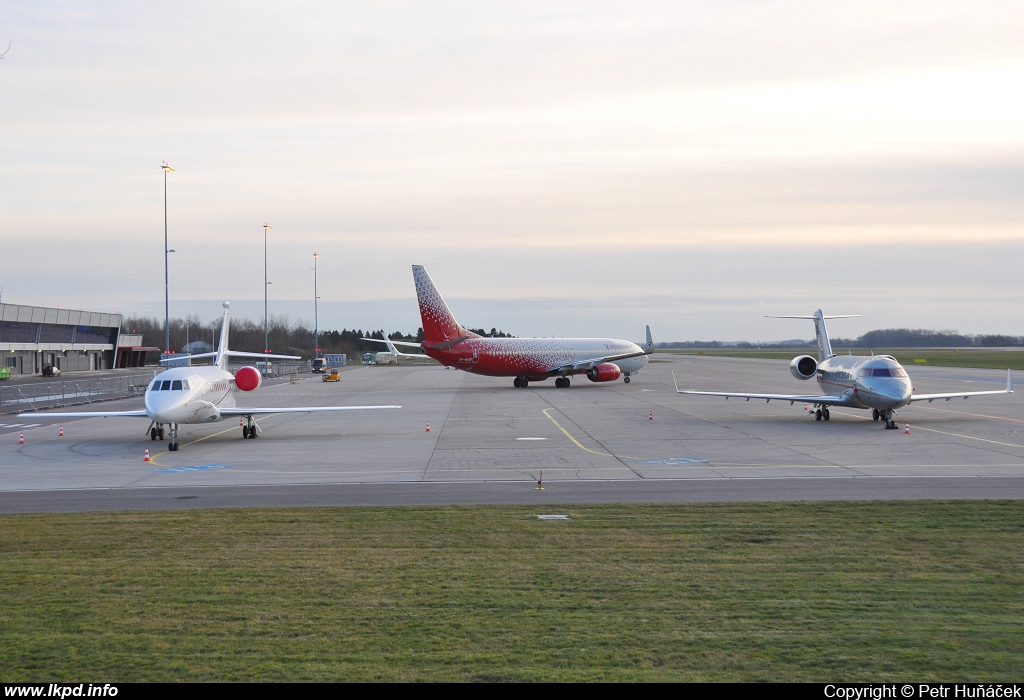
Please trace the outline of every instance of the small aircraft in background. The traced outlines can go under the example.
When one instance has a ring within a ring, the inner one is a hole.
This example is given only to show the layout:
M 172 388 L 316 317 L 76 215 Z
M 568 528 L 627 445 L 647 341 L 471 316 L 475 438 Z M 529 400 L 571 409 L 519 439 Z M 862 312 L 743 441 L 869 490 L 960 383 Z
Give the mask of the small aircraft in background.
M 393 354 L 397 360 L 433 360 L 429 355 L 422 353 L 403 353 L 397 349 L 396 344 L 422 348 L 421 344 L 402 341 L 393 341 L 385 335 L 385 339 L 367 338 L 362 338 L 360 340 L 380 343 L 384 343 L 387 347 L 389 352 Z
M 593 382 L 609 382 L 622 377 L 626 383 L 648 363 L 653 343 L 648 325 L 646 348 L 625 340 L 596 338 L 488 338 L 469 331 L 458 323 L 422 265 L 412 265 L 425 339 L 421 344 L 392 341 L 396 345 L 421 347 L 426 354 L 447 366 L 486 376 L 512 376 L 514 387 L 525 388 L 531 383 L 555 376 L 555 387 L 569 388 L 571 375 L 584 374 Z
M 768 316 L 772 318 L 793 318 L 814 320 L 818 347 L 818 360 L 808 355 L 798 356 L 790 362 L 790 371 L 796 379 L 805 380 L 815 377 L 824 395 L 761 394 L 733 392 L 683 391 L 676 386 L 677 393 L 710 396 L 736 397 L 749 399 L 780 400 L 809 403 L 815 406 L 815 420 L 829 420 L 829 407 L 834 406 L 872 410 L 873 421 L 883 420 L 885 429 L 894 429 L 898 427 L 893 417 L 897 409 L 914 402 L 988 395 L 1013 393 L 1012 374 L 1008 369 L 1006 386 L 1004 390 L 926 394 L 915 394 L 906 371 L 892 356 L 884 355 L 859 356 L 841 356 L 832 352 L 825 325 L 825 319 L 846 318 L 853 316 L 824 316 L 819 308 L 813 316 Z
M 169 426 L 170 440 L 169 451 L 178 451 L 178 429 L 180 424 L 204 424 L 241 416 L 247 420 L 242 427 L 242 438 L 256 438 L 261 430 L 252 416 L 264 414 L 328 412 L 363 410 L 398 409 L 400 405 L 266 408 L 235 407 L 235 391 L 248 392 L 258 389 L 262 383 L 262 374 L 255 366 L 244 366 L 233 375 L 227 369 L 228 357 L 239 357 L 273 359 L 301 359 L 295 356 L 230 351 L 228 344 L 230 315 L 230 302 L 223 302 L 224 315 L 218 351 L 191 355 L 189 359 L 214 358 L 213 366 L 183 367 L 171 367 L 158 374 L 147 388 L 144 397 L 145 410 L 108 412 L 41 413 L 21 414 L 22 417 L 47 418 L 137 417 L 150 419 L 149 433 L 152 440 L 164 440 L 164 427 Z M 181 361 L 181 357 L 161 361 Z

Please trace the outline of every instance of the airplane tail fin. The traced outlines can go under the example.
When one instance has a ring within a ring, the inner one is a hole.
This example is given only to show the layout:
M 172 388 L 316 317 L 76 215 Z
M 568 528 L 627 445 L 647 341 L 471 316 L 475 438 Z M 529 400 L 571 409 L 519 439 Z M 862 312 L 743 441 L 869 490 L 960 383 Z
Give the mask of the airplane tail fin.
M 646 336 L 645 351 L 649 353 L 653 351 L 654 347 L 651 330 L 649 324 L 646 327 Z
M 434 343 L 448 341 L 474 334 L 468 333 L 457 321 L 432 281 L 424 267 L 420 265 L 413 265 L 412 267 L 417 293 L 424 333 L 424 343 Z
M 819 357 L 820 362 L 834 355 L 829 340 L 825 323 L 825 319 L 846 318 L 858 317 L 861 315 L 839 315 L 825 316 L 820 309 L 810 316 L 765 316 L 769 318 L 789 318 L 808 319 L 814 321 Z
M 229 330 L 230 316 L 230 302 L 226 301 L 222 304 L 224 310 L 224 314 L 219 344 L 217 350 L 215 361 L 215 366 L 222 370 L 227 370 Z

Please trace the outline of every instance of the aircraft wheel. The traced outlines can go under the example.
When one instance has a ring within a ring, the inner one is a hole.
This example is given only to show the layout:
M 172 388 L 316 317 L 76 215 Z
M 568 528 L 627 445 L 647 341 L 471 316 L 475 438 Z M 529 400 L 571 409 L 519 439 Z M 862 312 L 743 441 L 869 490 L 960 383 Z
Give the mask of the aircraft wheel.
M 563 388 L 568 388 L 571 386 L 571 382 L 569 378 L 570 377 L 567 377 L 563 378 Z
M 823 418 L 826 422 L 830 420 L 830 413 L 828 409 L 827 408 L 823 410 Z
M 624 383 L 630 383 L 630 378 L 631 377 L 628 376 L 624 377 Z
M 152 429 L 151 427 L 150 433 L 151 441 L 156 441 L 158 436 L 157 430 L 154 426 Z
M 159 440 L 162 441 L 165 439 L 165 432 L 163 428 L 162 427 L 157 430 L 157 435 Z
M 243 439 L 247 439 L 248 437 L 248 426 L 242 426 L 242 435 Z
M 879 409 L 872 409 L 872 420 L 877 422 L 880 418 L 880 414 L 878 410 Z
M 823 416 L 821 409 L 816 409 L 815 414 L 815 420 L 817 421 L 821 421 Z
M 178 451 L 178 443 L 174 442 L 171 442 L 168 447 L 169 451 L 174 452 Z

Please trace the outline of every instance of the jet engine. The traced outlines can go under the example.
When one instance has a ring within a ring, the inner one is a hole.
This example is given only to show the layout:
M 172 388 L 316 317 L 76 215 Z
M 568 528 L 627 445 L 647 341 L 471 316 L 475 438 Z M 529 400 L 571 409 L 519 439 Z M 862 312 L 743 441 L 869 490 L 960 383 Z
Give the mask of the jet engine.
M 252 391 L 260 387 L 262 383 L 262 375 L 260 371 L 252 366 L 246 366 L 238 370 L 235 375 L 235 385 L 241 391 L 247 392 Z
M 589 379 L 594 382 L 604 382 L 617 380 L 622 375 L 619 367 L 613 363 L 605 363 L 589 369 L 586 374 Z
M 817 368 L 817 361 L 811 356 L 806 355 L 800 356 L 793 359 L 790 364 L 790 368 L 791 372 L 796 379 L 807 380 L 815 376 Z

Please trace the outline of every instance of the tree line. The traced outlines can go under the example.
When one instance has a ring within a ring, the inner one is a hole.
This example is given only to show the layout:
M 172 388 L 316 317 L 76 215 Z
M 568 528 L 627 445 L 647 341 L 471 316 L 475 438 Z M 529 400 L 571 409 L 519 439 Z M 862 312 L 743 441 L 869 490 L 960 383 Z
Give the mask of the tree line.
M 996 334 L 973 335 L 961 334 L 956 331 L 937 331 L 905 328 L 872 330 L 855 339 L 839 338 L 830 339 L 833 348 L 904 348 L 927 347 L 1017 347 L 1024 346 L 1024 337 Z M 816 346 L 816 340 L 802 341 L 788 341 L 773 343 L 753 343 L 749 342 L 727 343 L 713 341 L 697 341 L 657 343 L 656 347 L 671 348 L 709 348 L 734 347 L 746 349 L 753 348 L 799 348 Z
M 292 324 L 286 316 L 271 316 L 266 333 L 272 353 L 298 355 L 304 358 L 313 358 L 316 346 L 314 329 L 300 323 Z M 384 339 L 384 329 L 372 330 L 352 329 L 330 330 L 322 329 L 319 334 L 320 354 L 346 354 L 350 357 L 357 357 L 367 352 L 386 351 L 384 344 L 359 340 L 364 337 Z M 195 341 L 205 341 L 216 349 L 221 327 L 221 319 L 204 323 L 195 314 L 184 318 L 172 318 L 169 322 L 169 347 L 176 352 L 182 352 L 186 345 Z M 230 347 L 240 351 L 259 352 L 264 349 L 264 325 L 261 321 L 233 318 L 230 327 Z M 142 334 L 142 345 L 163 348 L 165 337 L 163 320 L 154 317 L 132 316 L 124 319 L 122 333 Z M 422 343 L 424 336 L 421 326 L 414 335 L 395 331 L 387 334 L 388 339 Z M 489 332 L 483 329 L 468 329 L 482 336 L 491 337 L 514 337 L 493 327 Z

